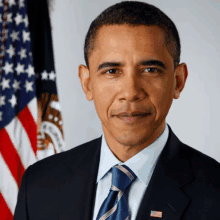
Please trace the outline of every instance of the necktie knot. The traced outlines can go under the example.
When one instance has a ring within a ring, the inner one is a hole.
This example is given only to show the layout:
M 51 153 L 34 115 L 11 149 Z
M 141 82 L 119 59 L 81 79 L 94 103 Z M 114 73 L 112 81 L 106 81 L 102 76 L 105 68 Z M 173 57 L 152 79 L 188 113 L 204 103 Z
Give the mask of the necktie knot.
M 130 168 L 125 165 L 117 165 L 112 168 L 112 184 L 111 189 L 114 191 L 120 191 L 124 192 L 126 189 L 137 177 Z

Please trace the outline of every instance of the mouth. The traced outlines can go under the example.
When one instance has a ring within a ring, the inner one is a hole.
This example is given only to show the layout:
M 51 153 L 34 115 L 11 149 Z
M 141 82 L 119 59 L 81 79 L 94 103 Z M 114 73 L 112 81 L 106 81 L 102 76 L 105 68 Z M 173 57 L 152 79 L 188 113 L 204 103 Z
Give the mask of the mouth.
M 146 119 L 150 114 L 151 113 L 139 112 L 123 112 L 121 113 L 120 113 L 116 115 L 115 116 L 119 119 L 126 123 L 130 124 L 140 122 L 144 119 Z

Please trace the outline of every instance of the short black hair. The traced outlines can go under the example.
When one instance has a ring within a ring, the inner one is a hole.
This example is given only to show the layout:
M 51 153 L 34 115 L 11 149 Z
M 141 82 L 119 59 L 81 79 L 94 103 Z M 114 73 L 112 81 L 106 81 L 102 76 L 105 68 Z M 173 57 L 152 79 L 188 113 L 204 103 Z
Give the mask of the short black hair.
M 174 70 L 180 61 L 180 53 L 181 49 L 180 40 L 177 28 L 171 19 L 163 12 L 158 8 L 154 6 L 144 2 L 134 1 L 123 1 L 109 7 L 100 14 L 91 24 L 88 31 L 85 39 L 84 50 L 84 58 L 87 66 L 89 69 L 89 63 L 88 59 L 94 49 L 95 39 L 98 31 L 102 26 L 107 25 L 117 25 L 126 24 L 130 26 L 144 25 L 149 26 L 155 25 L 161 28 L 165 34 L 166 45 L 168 49 L 174 60 Z

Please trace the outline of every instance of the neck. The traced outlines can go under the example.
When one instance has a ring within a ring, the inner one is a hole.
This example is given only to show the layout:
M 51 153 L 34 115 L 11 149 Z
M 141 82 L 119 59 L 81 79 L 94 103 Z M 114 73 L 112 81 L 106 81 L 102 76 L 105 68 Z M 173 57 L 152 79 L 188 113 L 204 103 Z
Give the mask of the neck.
M 142 140 L 138 142 L 138 141 L 134 144 L 133 142 L 132 145 L 127 144 L 126 146 L 124 143 L 125 142 L 123 139 L 123 144 L 120 140 L 120 138 L 114 137 L 103 129 L 105 136 L 106 141 L 110 149 L 117 159 L 121 161 L 121 162 L 125 162 L 144 149 L 153 143 L 163 132 L 165 128 L 165 123 L 163 124 L 151 133 L 149 134 Z

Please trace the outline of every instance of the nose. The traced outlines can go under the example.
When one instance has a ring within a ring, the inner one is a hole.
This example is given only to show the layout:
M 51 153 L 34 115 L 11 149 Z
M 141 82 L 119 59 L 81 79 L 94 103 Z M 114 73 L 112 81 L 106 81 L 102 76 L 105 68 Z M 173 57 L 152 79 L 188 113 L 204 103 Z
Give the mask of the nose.
M 119 98 L 121 100 L 125 100 L 131 102 L 132 102 L 144 99 L 146 95 L 146 93 L 144 87 L 143 80 L 138 74 L 132 73 L 130 74 L 124 75 L 121 80 L 121 90 Z

